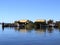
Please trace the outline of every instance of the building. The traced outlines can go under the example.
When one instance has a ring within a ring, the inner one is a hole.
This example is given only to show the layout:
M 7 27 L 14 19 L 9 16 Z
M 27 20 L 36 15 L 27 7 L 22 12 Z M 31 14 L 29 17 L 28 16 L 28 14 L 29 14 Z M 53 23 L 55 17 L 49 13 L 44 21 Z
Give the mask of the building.
M 32 26 L 33 22 L 29 20 L 19 20 L 14 22 L 16 26 L 23 27 L 27 27 L 29 26 L 27 25 Z
M 50 27 L 54 27 L 55 25 L 53 21 L 53 19 L 52 21 L 51 19 L 47 21 L 47 25 Z
M 46 25 L 46 20 L 40 19 L 37 20 L 33 23 L 35 24 L 35 28 L 45 27 Z
M 55 24 L 56 27 L 60 28 L 60 21 L 56 21 Z
M 53 22 L 53 20 L 49 20 L 48 19 L 47 24 L 52 24 Z

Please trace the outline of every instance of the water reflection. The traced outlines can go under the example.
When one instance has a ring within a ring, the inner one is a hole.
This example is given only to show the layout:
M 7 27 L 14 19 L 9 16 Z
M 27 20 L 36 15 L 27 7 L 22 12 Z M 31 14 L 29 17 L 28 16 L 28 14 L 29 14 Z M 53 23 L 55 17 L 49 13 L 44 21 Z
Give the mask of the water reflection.
M 46 31 L 46 27 L 42 27 L 40 28 L 34 28 L 34 30 L 38 33 L 45 33 Z
M 46 33 L 46 31 L 49 33 L 51 33 L 55 30 L 53 29 L 59 30 L 60 33 L 60 28 L 55 28 L 57 27 L 53 28 L 55 27 L 43 27 L 37 28 L 33 28 L 21 27 L 10 27 L 10 28 L 14 28 L 15 31 L 24 32 L 31 32 L 33 30 L 39 33 Z M 8 28 L 9 27 L 2 27 L 2 31 L 4 31 L 4 28 Z
M 17 31 L 24 32 L 32 32 L 30 31 L 34 28 L 30 28 L 22 27 L 15 27 L 13 28 Z
M 52 33 L 54 29 L 54 27 L 48 27 L 47 30 L 49 33 Z
M 33 27 L 33 28 L 27 28 L 27 27 L 2 27 L 2 31 L 0 30 L 0 45 L 3 44 L 3 45 L 31 45 L 32 44 L 32 45 L 57 45 L 60 44 L 60 28 L 58 28 L 56 27 L 55 29 L 54 27 L 39 27 L 39 28 L 35 28 Z M 23 32 L 21 33 L 21 32 Z M 2 32 L 3 31 L 3 32 Z M 7 43 L 8 42 L 8 43 Z

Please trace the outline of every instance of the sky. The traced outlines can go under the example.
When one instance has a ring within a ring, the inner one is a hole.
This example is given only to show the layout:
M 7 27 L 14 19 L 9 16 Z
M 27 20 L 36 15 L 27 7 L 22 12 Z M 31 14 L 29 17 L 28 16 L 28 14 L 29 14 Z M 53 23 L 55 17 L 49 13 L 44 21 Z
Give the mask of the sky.
M 0 22 L 13 22 L 17 20 L 26 19 L 33 21 L 35 21 L 37 19 L 44 19 L 48 20 L 51 19 L 57 21 L 55 20 L 60 20 L 60 0 L 0 0 Z

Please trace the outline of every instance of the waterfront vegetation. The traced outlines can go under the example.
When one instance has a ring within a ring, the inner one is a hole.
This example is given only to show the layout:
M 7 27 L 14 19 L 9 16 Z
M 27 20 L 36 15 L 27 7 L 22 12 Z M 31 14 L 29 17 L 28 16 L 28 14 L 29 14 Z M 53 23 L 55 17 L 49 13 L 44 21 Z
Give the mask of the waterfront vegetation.
M 55 22 L 52 20 L 51 19 L 47 21 L 45 20 L 39 20 L 41 19 L 35 21 L 35 22 L 28 20 L 22 20 L 14 21 L 14 23 L 2 23 L 2 27 L 18 27 L 16 26 L 21 27 L 25 27 L 23 26 L 28 27 L 48 27 L 46 26 L 50 27 L 48 26 L 56 27 L 60 27 L 60 21 L 57 21 Z

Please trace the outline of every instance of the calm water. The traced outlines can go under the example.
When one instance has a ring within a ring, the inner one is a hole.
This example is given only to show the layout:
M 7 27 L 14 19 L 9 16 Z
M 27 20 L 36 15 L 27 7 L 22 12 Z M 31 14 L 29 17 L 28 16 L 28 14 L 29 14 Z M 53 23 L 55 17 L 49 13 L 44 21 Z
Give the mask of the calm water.
M 60 30 L 56 28 L 57 29 L 53 28 L 46 28 L 42 29 L 44 28 L 40 29 L 19 29 L 19 27 L 15 28 L 4 28 L 4 31 L 0 26 L 0 45 L 60 45 Z

